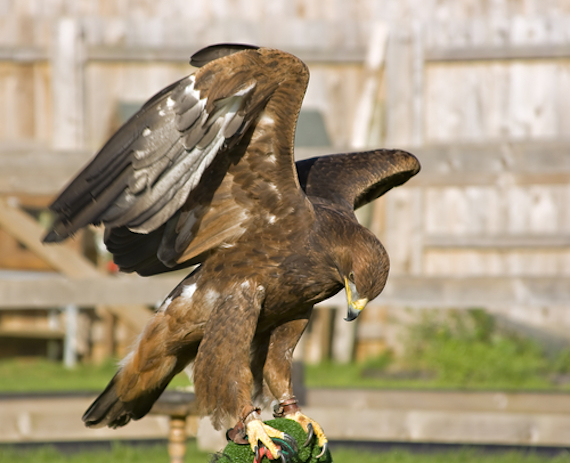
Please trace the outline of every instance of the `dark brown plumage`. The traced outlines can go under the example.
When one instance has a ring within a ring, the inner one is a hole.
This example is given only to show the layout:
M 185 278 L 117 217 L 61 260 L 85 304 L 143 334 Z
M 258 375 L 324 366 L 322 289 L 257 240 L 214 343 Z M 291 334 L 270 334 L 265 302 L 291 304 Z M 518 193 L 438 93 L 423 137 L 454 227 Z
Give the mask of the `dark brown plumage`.
M 267 436 L 274 432 L 260 424 L 252 399 L 265 383 L 286 416 L 316 428 L 320 446 L 327 442 L 318 425 L 301 414 L 293 398 L 291 379 L 292 352 L 308 322 L 314 304 L 347 287 L 350 320 L 356 317 L 367 301 L 376 297 L 383 289 L 389 270 L 388 256 L 376 236 L 358 224 L 353 211 L 418 173 L 419 163 L 411 154 L 396 150 L 382 150 L 320 157 L 293 163 L 293 142 L 296 122 L 308 80 L 308 69 L 298 58 L 278 50 L 236 45 L 219 45 L 199 51 L 190 61 L 201 68 L 157 94 L 111 138 L 98 154 L 50 206 L 57 218 L 45 242 L 59 242 L 87 224 L 105 224 L 105 243 L 121 270 L 150 275 L 200 263 L 164 301 L 111 382 L 82 418 L 88 426 L 105 425 L 116 427 L 144 416 L 172 378 L 194 359 L 195 394 L 204 414 L 210 414 L 217 427 L 226 416 L 244 422 L 252 447 L 260 440 L 276 455 L 277 451 Z

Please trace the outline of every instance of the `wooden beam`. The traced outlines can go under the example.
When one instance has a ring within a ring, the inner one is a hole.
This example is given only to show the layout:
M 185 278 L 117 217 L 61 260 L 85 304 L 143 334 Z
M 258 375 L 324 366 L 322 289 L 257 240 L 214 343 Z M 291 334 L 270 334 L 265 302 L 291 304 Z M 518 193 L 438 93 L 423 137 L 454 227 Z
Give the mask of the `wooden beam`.
M 101 62 L 143 62 L 156 63 L 160 62 L 189 63 L 190 55 L 207 44 L 190 44 L 183 47 L 157 47 L 130 45 L 92 45 L 87 47 L 86 54 L 87 60 Z M 287 47 L 287 51 L 297 56 L 304 61 L 309 62 L 352 63 L 360 64 L 364 61 L 366 54 L 365 47 L 359 46 L 352 48 L 331 48 Z
M 0 61 L 6 61 L 15 62 L 19 64 L 27 64 L 37 62 L 47 61 L 49 58 L 49 54 L 47 48 L 34 46 L 2 46 L 0 49 Z
M 319 422 L 332 440 L 408 442 L 437 442 L 444 443 L 553 446 L 570 447 L 570 393 L 539 393 L 486 391 L 410 391 L 309 389 L 305 413 Z M 82 441 L 157 438 L 166 438 L 168 430 L 168 417 L 151 415 L 116 430 L 106 428 L 88 429 L 81 424 L 80 417 L 94 397 L 67 397 L 23 398 L 7 397 L 0 400 L 0 442 Z M 187 435 L 196 435 L 197 421 L 196 416 L 189 416 L 185 430 Z
M 543 307 L 567 307 L 570 300 L 570 277 L 524 277 L 502 276 L 476 277 L 418 277 L 391 275 L 384 291 L 377 299 L 369 303 L 369 307 L 387 306 L 418 308 L 464 308 L 483 307 L 494 308 L 518 306 L 538 308 Z M 46 308 L 72 303 L 82 307 L 104 304 L 114 305 L 133 304 L 156 305 L 181 281 L 181 276 L 161 276 L 146 278 L 125 275 L 117 276 L 102 276 L 74 280 L 57 275 L 39 276 L 37 272 L 32 278 L 26 274 L 0 275 L 0 308 Z M 346 299 L 343 293 L 320 303 L 318 307 L 338 307 L 344 310 L 346 306 Z M 133 318 L 140 312 L 133 312 Z M 150 312 L 145 309 L 144 315 Z
M 0 226 L 7 232 L 44 260 L 51 266 L 68 277 L 67 284 L 73 285 L 73 280 L 91 278 L 99 278 L 102 274 L 92 263 L 78 253 L 65 243 L 57 245 L 44 245 L 41 241 L 45 231 L 33 218 L 16 207 L 11 206 L 5 199 L 0 198 Z M 126 321 L 130 326 L 139 332 L 153 313 L 144 306 L 135 306 L 129 305 L 128 309 L 114 306 L 107 308 Z
M 45 245 L 41 242 L 45 231 L 34 219 L 27 214 L 16 207 L 12 207 L 7 200 L 0 198 L 0 226 L 8 233 L 44 260 L 55 269 L 60 271 L 71 278 L 91 278 L 100 276 L 100 273 L 91 262 L 81 256 L 72 248 L 68 244 L 64 243 L 60 245 Z
M 465 235 L 460 236 L 440 235 L 427 235 L 423 238 L 425 247 L 429 248 L 444 249 L 471 249 L 484 250 L 495 249 L 506 250 L 530 248 L 534 249 L 545 248 L 566 248 L 570 247 L 570 236 L 566 235 L 554 234 L 550 235 L 544 234 L 538 235 L 492 235 L 488 236 L 480 235 L 473 236 Z
M 141 315 L 140 311 L 135 308 L 140 305 L 148 305 L 153 306 L 164 299 L 167 294 L 178 284 L 180 278 L 174 277 L 163 277 L 145 278 L 125 275 L 117 276 L 97 276 L 92 278 L 78 279 L 71 279 L 55 274 L 48 274 L 44 276 L 38 273 L 31 276 L 23 272 L 10 275 L 0 274 L 0 309 L 8 309 L 12 308 L 25 309 L 60 307 L 72 304 L 82 307 L 91 307 L 100 305 L 123 306 L 119 316 L 128 312 L 132 318 Z M 145 308 L 143 314 L 148 318 L 150 311 Z
M 439 47 L 435 46 L 429 47 L 426 51 L 425 57 L 426 61 L 480 61 L 503 60 L 512 60 L 561 59 L 570 57 L 570 45 L 566 44 L 551 44 L 521 45 L 507 44 L 505 45 L 487 45 L 477 46 L 469 45 L 457 47 L 453 46 Z
M 20 148 L 18 149 L 2 149 L 0 153 L 0 194 L 9 195 L 30 195 L 51 197 L 61 190 L 79 170 L 95 153 L 84 150 L 43 150 L 35 148 Z
M 164 416 L 147 416 L 143 420 L 132 422 L 127 426 L 116 429 L 104 428 L 94 429 L 85 427 L 81 420 L 82 415 L 95 397 L 96 396 L 36 398 L 27 396 L 22 398 L 12 397 L 0 400 L 0 442 L 28 442 L 81 441 L 159 439 L 166 439 L 168 435 L 168 418 Z M 188 420 L 186 431 L 187 435 L 196 435 L 197 425 L 197 418 Z
M 426 309 L 443 308 L 466 309 L 477 307 L 493 309 L 512 309 L 513 305 L 537 309 L 547 307 L 568 307 L 570 303 L 570 277 L 525 277 L 500 275 L 496 276 L 467 276 L 463 277 L 445 276 L 414 276 L 390 275 L 385 288 L 379 297 L 369 303 L 366 309 L 387 306 Z M 341 292 L 331 298 L 320 303 L 315 307 L 346 307 L 346 296 Z

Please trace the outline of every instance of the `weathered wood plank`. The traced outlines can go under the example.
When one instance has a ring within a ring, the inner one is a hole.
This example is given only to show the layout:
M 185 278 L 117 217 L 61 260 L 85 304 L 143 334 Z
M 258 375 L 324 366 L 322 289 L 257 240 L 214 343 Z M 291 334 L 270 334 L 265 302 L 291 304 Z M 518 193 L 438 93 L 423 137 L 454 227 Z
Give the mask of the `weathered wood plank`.
M 20 64 L 47 61 L 49 58 L 49 54 L 47 48 L 36 46 L 29 46 L 20 45 L 16 46 L 0 46 L 0 61 L 6 61 L 15 62 Z
M 389 279 L 385 290 L 379 298 L 369 303 L 370 307 L 381 305 L 415 308 L 459 308 L 486 307 L 490 308 L 520 306 L 532 307 L 567 306 L 570 295 L 570 277 L 513 277 L 509 276 L 469 277 L 416 277 L 392 275 Z M 101 277 L 72 280 L 58 276 L 50 276 L 35 278 L 13 276 L 9 278 L 4 277 L 0 279 L 0 308 L 41 308 L 64 305 L 70 302 L 79 306 L 91 306 L 101 304 L 117 305 L 126 304 L 143 304 L 154 305 L 162 300 L 180 281 L 180 276 L 161 276 L 145 279 L 132 276 Z M 346 297 L 341 293 L 330 300 L 319 304 L 324 307 L 346 307 Z M 328 317 L 325 323 L 331 323 Z
M 389 391 L 308 389 L 308 402 L 304 412 L 321 423 L 330 440 L 340 440 L 416 442 L 443 442 L 447 443 L 570 446 L 570 398 L 568 394 L 439 391 Z M 168 430 L 167 417 L 152 415 L 118 430 L 85 428 L 80 421 L 80 416 L 91 401 L 92 397 L 54 397 L 44 398 L 0 399 L 0 442 L 6 442 L 119 440 L 123 439 L 166 438 Z M 186 430 L 189 436 L 196 435 L 197 417 L 189 417 Z
M 550 44 L 546 45 L 536 44 L 530 44 L 526 45 L 518 44 L 507 44 L 503 45 L 455 46 L 439 47 L 433 46 L 426 49 L 425 54 L 425 60 L 434 62 L 463 61 L 524 60 L 535 60 L 540 59 L 544 60 L 561 59 L 570 57 L 570 44 Z
M 542 234 L 538 235 L 518 234 L 516 235 L 493 235 L 489 236 L 481 235 L 463 235 L 459 236 L 447 235 L 428 235 L 424 237 L 424 246 L 431 248 L 464 248 L 487 249 L 506 249 L 529 248 L 533 249 L 540 248 L 565 248 L 570 247 L 570 236 L 563 234 Z
M 521 392 L 487 391 L 431 390 L 418 390 L 414 391 L 402 390 L 345 389 L 341 390 L 329 389 L 308 389 L 307 396 L 308 403 L 314 407 L 322 407 L 333 403 L 343 407 L 379 409 L 393 409 L 400 410 L 404 409 L 450 411 L 465 411 L 556 414 L 570 415 L 570 395 L 562 392 Z
M 189 44 L 182 47 L 154 47 L 133 45 L 129 46 L 120 46 L 92 45 L 87 48 L 86 57 L 88 61 L 109 62 L 149 62 L 156 63 L 163 62 L 188 63 L 191 54 L 206 44 Z M 365 48 L 361 46 L 353 49 L 297 47 L 287 47 L 287 51 L 310 63 L 362 63 L 366 55 Z
M 61 307 L 71 303 L 83 307 L 91 307 L 100 305 L 116 306 L 126 306 L 124 310 L 131 312 L 131 316 L 140 316 L 140 312 L 128 308 L 141 304 L 153 306 L 162 301 L 169 292 L 178 284 L 180 279 L 176 277 L 166 277 L 146 278 L 131 276 L 98 276 L 80 279 L 71 279 L 56 275 L 48 275 L 38 277 L 36 273 L 34 277 L 16 275 L 9 277 L 0 275 L 0 308 L 19 308 L 24 309 Z M 151 312 L 147 310 L 142 314 L 147 316 L 141 323 L 145 322 Z M 119 316 L 125 314 L 112 310 Z
M 169 428 L 168 417 L 153 415 L 122 428 L 113 430 L 108 428 L 91 429 L 85 427 L 81 420 L 81 416 L 94 398 L 95 397 L 59 398 L 37 399 L 30 398 L 20 399 L 0 400 L 0 442 L 19 442 L 82 441 L 128 439 L 146 439 L 167 438 Z M 186 431 L 190 435 L 196 435 L 197 418 L 188 419 Z

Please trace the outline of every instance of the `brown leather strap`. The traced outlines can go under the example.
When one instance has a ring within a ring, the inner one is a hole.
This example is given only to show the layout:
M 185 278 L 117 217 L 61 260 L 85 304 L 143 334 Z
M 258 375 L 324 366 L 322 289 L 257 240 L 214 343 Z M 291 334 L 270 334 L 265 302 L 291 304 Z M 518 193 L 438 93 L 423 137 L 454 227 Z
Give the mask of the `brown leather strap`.
M 244 445 L 249 443 L 246 436 L 246 430 L 245 426 L 243 422 L 239 421 L 234 428 L 229 429 L 226 433 L 226 438 L 228 441 L 232 441 L 237 444 Z
M 300 410 L 297 399 L 294 396 L 290 398 L 278 403 L 274 408 L 273 416 L 276 418 L 281 418 L 285 416 L 285 415 L 289 415 L 294 413 L 299 410 Z
M 243 415 L 240 419 L 241 422 L 246 423 L 246 421 L 250 415 L 251 415 L 254 413 L 260 414 L 261 410 L 260 408 L 253 408 L 248 412 Z

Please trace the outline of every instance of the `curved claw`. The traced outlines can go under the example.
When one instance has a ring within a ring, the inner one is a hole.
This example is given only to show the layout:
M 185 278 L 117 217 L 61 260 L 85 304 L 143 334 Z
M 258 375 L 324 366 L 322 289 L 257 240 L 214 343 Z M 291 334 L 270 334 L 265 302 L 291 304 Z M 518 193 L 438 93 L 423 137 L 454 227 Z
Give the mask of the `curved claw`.
M 285 439 L 285 433 L 284 433 L 264 424 L 261 420 L 255 419 L 246 424 L 247 436 L 251 449 L 256 455 L 256 461 L 264 454 L 259 447 L 259 443 L 263 444 L 267 452 L 271 454 L 272 459 L 278 459 L 282 453 L 279 448 L 275 443 L 272 438 Z
M 310 443 L 312 440 L 314 436 L 314 428 L 312 424 L 313 423 L 308 423 L 307 428 L 307 434 L 308 434 L 305 442 L 303 445 L 303 447 L 307 447 Z
M 305 445 L 307 445 L 312 437 L 312 435 L 316 436 L 318 445 L 319 447 L 323 447 L 328 441 L 320 425 L 315 421 L 303 414 L 299 411 L 295 412 L 295 413 L 285 416 L 285 418 L 295 421 L 301 425 L 304 430 L 308 435 Z
M 328 442 L 325 442 L 322 448 L 322 451 L 315 457 L 318 459 L 320 458 L 327 452 L 328 448 Z
M 254 459 L 254 463 L 259 463 L 260 461 L 260 455 L 259 446 L 256 445 L 254 449 L 254 453 L 255 455 Z

